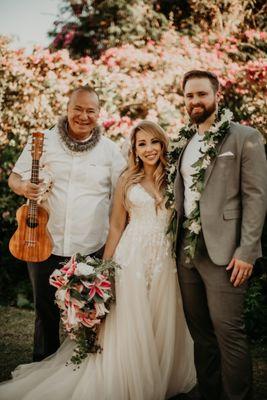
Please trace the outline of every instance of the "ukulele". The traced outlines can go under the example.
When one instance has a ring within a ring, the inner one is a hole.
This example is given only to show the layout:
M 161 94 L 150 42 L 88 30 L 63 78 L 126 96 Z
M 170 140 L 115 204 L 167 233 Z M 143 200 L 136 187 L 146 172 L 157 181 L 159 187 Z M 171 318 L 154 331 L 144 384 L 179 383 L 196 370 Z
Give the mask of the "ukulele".
M 26 204 L 22 205 L 17 211 L 16 218 L 19 226 L 9 242 L 9 250 L 14 257 L 21 260 L 29 262 L 40 262 L 46 260 L 51 255 L 52 249 L 52 241 L 49 233 L 47 229 L 47 224 L 49 217 L 48 213 L 45 208 L 37 204 L 37 200 L 29 200 Z M 32 134 L 32 146 L 31 151 L 32 157 L 31 182 L 35 184 L 39 184 L 39 161 L 43 151 L 44 133 L 37 132 Z

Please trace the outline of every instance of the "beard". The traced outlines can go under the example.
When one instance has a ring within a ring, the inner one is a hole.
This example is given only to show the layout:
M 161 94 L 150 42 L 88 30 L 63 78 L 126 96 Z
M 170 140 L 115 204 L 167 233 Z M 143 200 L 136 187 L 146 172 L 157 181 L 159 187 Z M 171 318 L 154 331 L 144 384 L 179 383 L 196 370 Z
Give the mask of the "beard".
M 190 107 L 188 111 L 189 116 L 192 123 L 199 124 L 204 123 L 216 110 L 216 102 L 214 102 L 208 107 L 207 108 L 204 104 L 200 103 Z M 195 114 L 192 113 L 193 109 L 195 108 L 198 107 L 202 109 L 202 111 Z

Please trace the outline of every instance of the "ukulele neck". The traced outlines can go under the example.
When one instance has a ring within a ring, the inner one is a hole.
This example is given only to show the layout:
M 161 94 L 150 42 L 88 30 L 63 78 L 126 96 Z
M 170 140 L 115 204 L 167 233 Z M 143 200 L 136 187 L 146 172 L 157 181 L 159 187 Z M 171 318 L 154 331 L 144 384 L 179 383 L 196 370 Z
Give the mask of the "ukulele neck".
M 38 184 L 39 184 L 39 160 L 35 159 L 32 159 L 31 179 L 31 183 Z M 29 200 L 29 210 L 28 215 L 32 220 L 36 220 L 37 218 L 37 201 L 35 200 Z

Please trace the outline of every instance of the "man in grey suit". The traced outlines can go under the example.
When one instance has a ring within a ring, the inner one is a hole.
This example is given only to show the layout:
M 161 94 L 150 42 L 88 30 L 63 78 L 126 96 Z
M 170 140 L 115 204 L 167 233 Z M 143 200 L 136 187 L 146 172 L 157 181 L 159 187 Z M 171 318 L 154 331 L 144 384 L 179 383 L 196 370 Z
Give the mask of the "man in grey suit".
M 178 220 L 177 259 L 178 271 L 185 313 L 189 329 L 194 340 L 195 362 L 201 398 L 208 400 L 239 400 L 252 399 L 252 374 L 251 361 L 244 327 L 243 306 L 248 278 L 252 275 L 254 261 L 261 256 L 260 240 L 266 212 L 267 200 L 267 163 L 262 138 L 255 129 L 229 121 L 223 125 L 218 122 L 219 82 L 215 74 L 205 71 L 193 70 L 184 75 L 182 84 L 186 108 L 195 130 L 180 153 L 179 157 L 175 182 L 175 202 Z M 214 148 L 203 164 L 203 155 L 213 147 L 203 140 L 207 135 L 217 137 L 216 125 L 219 129 L 227 128 L 223 134 L 214 141 Z M 202 173 L 199 174 L 199 162 L 202 158 Z M 197 239 L 192 248 L 192 238 Z

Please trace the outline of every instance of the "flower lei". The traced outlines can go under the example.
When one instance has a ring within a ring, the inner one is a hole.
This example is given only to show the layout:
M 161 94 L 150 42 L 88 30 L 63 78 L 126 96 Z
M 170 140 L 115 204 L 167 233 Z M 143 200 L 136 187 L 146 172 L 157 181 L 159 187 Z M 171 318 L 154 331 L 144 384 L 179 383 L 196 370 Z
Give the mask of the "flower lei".
M 61 143 L 63 147 L 69 154 L 74 155 L 80 155 L 85 153 L 89 151 L 96 146 L 99 141 L 101 137 L 101 130 L 99 126 L 97 126 L 93 129 L 89 138 L 85 141 L 80 142 L 73 139 L 68 135 L 68 127 L 67 116 L 60 118 L 57 125 L 59 135 Z
M 233 115 L 231 111 L 227 109 L 220 109 L 217 114 L 215 122 L 203 136 L 203 145 L 200 151 L 202 155 L 192 166 L 196 169 L 193 176 L 193 181 L 191 188 L 194 194 L 195 201 L 193 210 L 185 221 L 183 225 L 188 231 L 188 244 L 184 249 L 188 260 L 193 259 L 195 252 L 198 238 L 201 231 L 201 225 L 199 201 L 204 187 L 205 171 L 217 155 L 217 146 L 228 132 Z M 174 208 L 174 184 L 176 173 L 177 162 L 181 152 L 197 131 L 195 125 L 190 124 L 180 129 L 178 138 L 173 140 L 170 144 L 168 153 L 167 174 L 166 196 L 167 198 L 166 207 L 173 209 L 172 218 L 167 233 L 171 234 L 174 242 L 177 224 L 177 217 Z

